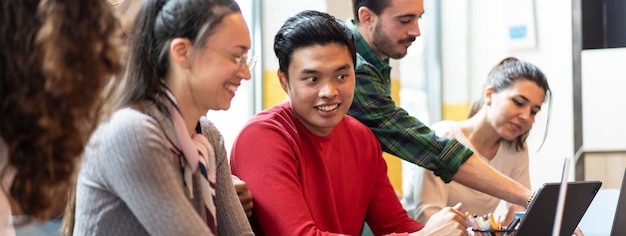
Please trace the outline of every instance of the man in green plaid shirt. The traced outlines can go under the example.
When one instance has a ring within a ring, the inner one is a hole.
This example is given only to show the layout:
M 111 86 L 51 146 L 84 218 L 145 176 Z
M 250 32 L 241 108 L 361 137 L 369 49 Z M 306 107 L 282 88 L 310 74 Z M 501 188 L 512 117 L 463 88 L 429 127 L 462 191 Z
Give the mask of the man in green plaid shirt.
M 531 197 L 532 191 L 497 171 L 474 155 L 472 151 L 455 140 L 439 137 L 419 120 L 409 115 L 404 109 L 397 107 L 391 97 L 391 87 L 389 58 L 400 59 L 406 55 L 407 49 L 420 33 L 418 20 L 424 12 L 423 0 L 353 0 L 354 19 L 346 23 L 355 32 L 357 49 L 356 86 L 354 100 L 348 113 L 369 127 L 380 141 L 384 151 L 395 155 L 432 171 L 447 183 L 453 180 L 467 186 L 513 203 L 524 206 Z

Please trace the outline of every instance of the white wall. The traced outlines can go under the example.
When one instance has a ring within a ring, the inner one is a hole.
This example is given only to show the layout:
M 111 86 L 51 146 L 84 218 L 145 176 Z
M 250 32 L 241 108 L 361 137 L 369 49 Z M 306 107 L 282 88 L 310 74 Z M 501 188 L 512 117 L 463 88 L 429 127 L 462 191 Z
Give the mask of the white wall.
M 348 0 L 343 0 L 337 1 L 327 0 L 327 8 L 326 12 L 327 12 L 332 15 L 341 20 L 345 21 L 353 17 L 352 5 L 352 1 Z
M 327 11 L 326 0 L 288 1 L 290 0 L 264 0 L 262 3 L 262 18 L 263 23 L 262 27 L 263 41 L 263 50 L 264 54 L 263 59 L 264 65 L 264 69 L 278 69 L 278 61 L 274 53 L 273 48 L 274 36 L 286 20 L 290 17 L 304 10 L 310 10 Z
M 442 64 L 442 86 L 443 102 L 447 104 L 460 104 L 465 103 L 471 100 L 470 94 L 474 89 L 470 85 L 471 77 L 469 75 L 470 70 L 469 65 L 471 61 L 469 57 L 470 33 L 469 8 L 469 3 L 464 1 L 441 0 L 441 22 L 442 26 L 441 30 Z
M 549 127 L 545 143 L 539 151 L 535 152 L 543 137 L 547 114 L 547 106 L 540 112 L 528 142 L 530 150 L 531 185 L 535 189 L 543 183 L 560 180 L 563 157 L 573 157 L 573 107 L 572 25 L 571 0 L 534 1 L 536 36 L 536 47 L 528 49 L 508 50 L 507 45 L 506 17 L 513 13 L 504 11 L 508 0 L 471 0 L 468 5 L 457 0 L 442 0 L 443 22 L 443 32 L 467 32 L 467 44 L 468 56 L 466 62 L 459 62 L 458 54 L 463 55 L 459 42 L 449 38 L 442 38 L 443 60 L 452 62 L 443 64 L 444 88 L 464 89 L 455 87 L 454 83 L 464 76 L 458 72 L 468 71 L 470 95 L 471 101 L 477 98 L 487 74 L 491 67 L 506 56 L 514 56 L 531 62 L 540 67 L 547 76 L 553 93 Z M 458 7 L 467 7 L 468 14 L 464 14 Z M 446 90 L 444 94 L 457 92 Z M 570 177 L 572 180 L 574 175 L 572 169 Z M 456 35 L 462 40 L 464 35 Z
M 583 132 L 583 138 L 584 146 L 586 151 L 622 151 L 626 150 L 626 125 L 624 125 L 626 114 L 626 110 L 624 104 L 626 100 L 626 93 L 623 91 L 626 86 L 626 75 L 623 68 L 626 64 L 626 48 L 613 48 L 607 49 L 583 50 L 581 57 L 582 78 Z

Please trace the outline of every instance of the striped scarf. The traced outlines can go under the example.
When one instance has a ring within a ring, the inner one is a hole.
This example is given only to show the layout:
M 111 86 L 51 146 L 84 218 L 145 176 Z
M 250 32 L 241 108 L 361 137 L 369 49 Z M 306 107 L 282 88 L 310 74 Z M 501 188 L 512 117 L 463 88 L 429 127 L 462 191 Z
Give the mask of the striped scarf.
M 193 197 L 193 190 L 192 175 L 197 172 L 200 174 L 200 181 L 202 201 L 206 212 L 206 222 L 213 235 L 217 235 L 217 226 L 215 206 L 214 201 L 215 197 L 216 167 L 214 152 L 212 146 L 206 138 L 201 132 L 200 125 L 197 126 L 196 133 L 190 138 L 180 111 L 177 109 L 174 97 L 168 92 L 170 102 L 166 103 L 172 118 L 177 138 L 179 142 L 181 151 L 185 158 L 183 163 L 184 169 L 184 183 L 187 188 L 188 194 Z

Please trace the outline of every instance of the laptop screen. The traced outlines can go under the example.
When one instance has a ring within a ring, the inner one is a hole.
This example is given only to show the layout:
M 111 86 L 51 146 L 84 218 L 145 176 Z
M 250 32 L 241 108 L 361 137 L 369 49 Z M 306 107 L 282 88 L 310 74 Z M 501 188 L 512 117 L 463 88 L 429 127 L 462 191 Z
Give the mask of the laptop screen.
M 625 225 L 626 219 L 626 170 L 625 170 L 620 191 L 619 198 L 616 206 L 613 224 L 611 231 L 611 236 L 621 236 L 626 235 L 626 223 Z
M 552 235 L 560 187 L 560 183 L 545 183 L 537 192 L 518 229 L 517 236 L 548 236 Z M 560 231 L 560 235 L 565 236 L 571 236 L 602 184 L 600 181 L 577 181 L 573 182 L 568 182 L 567 191 Z

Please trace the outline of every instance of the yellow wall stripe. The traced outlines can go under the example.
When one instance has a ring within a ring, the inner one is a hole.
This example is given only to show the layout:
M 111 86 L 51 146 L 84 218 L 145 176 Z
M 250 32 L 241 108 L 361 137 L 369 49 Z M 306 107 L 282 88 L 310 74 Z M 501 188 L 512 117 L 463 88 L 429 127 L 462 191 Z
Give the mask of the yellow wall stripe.
M 277 104 L 284 102 L 287 97 L 286 93 L 281 87 L 278 76 L 275 70 L 264 70 L 263 76 L 262 81 L 263 79 L 263 110 Z
M 388 153 L 383 153 L 383 157 L 387 163 L 388 169 L 388 176 L 394 188 L 400 197 L 402 194 L 402 166 L 401 159 L 398 157 Z M 391 90 L 392 98 L 395 102 L 398 107 L 400 103 L 399 92 L 401 86 L 401 82 L 397 79 L 392 78 L 391 83 Z
M 442 119 L 445 120 L 449 120 L 458 121 L 467 119 L 467 115 L 471 104 L 468 102 L 464 102 L 466 103 L 451 103 L 443 104 L 442 111 Z

